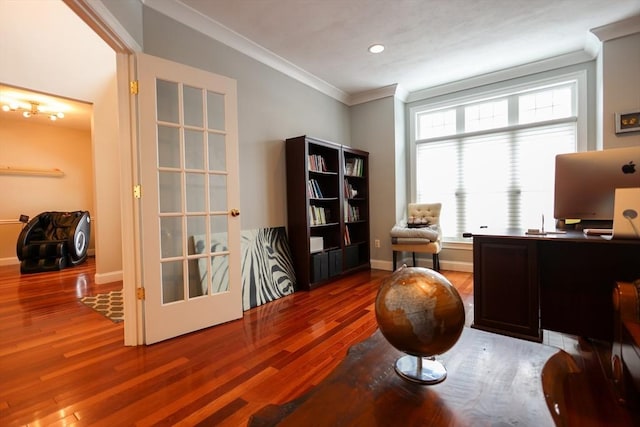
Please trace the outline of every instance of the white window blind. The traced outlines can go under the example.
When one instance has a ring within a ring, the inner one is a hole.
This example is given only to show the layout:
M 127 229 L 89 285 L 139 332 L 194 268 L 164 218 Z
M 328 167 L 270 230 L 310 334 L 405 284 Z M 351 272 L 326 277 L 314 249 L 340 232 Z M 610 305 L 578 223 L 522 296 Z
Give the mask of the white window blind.
M 542 214 L 551 221 L 553 217 L 553 202 L 555 155 L 576 151 L 576 117 L 524 126 L 518 125 L 488 132 L 480 132 L 416 143 L 416 194 L 418 202 L 442 201 L 443 205 L 441 223 L 446 240 L 459 240 L 464 232 L 476 230 L 484 225 L 499 230 L 509 228 L 539 228 Z

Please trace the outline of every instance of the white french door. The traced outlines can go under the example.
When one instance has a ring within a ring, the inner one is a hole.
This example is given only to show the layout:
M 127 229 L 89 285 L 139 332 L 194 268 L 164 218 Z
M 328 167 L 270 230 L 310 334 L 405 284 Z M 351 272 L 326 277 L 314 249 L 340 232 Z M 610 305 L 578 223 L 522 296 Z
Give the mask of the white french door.
M 149 344 L 239 318 L 242 314 L 242 299 L 240 257 L 239 184 L 237 126 L 237 97 L 235 80 L 144 54 L 137 54 L 139 91 L 140 167 L 141 190 L 140 216 L 142 237 L 141 246 L 142 281 L 145 292 L 144 307 L 145 343 Z

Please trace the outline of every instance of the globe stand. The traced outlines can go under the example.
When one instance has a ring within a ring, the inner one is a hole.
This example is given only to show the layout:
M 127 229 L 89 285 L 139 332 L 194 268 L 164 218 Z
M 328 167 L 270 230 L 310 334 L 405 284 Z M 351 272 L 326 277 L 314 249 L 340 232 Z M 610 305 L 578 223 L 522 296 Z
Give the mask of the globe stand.
M 397 360 L 395 364 L 395 370 L 398 375 L 409 381 L 421 384 L 435 384 L 441 382 L 445 379 L 447 374 L 446 370 L 442 364 L 433 358 L 426 358 L 409 355 L 405 355 Z

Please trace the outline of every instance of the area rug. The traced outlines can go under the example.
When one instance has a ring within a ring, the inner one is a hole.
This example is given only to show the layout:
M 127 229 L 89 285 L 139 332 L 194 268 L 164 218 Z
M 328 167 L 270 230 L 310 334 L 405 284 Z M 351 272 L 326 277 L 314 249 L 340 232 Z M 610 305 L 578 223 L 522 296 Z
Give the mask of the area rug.
M 84 297 L 80 299 L 81 302 L 116 323 L 120 322 L 124 320 L 123 303 L 123 299 L 122 290 L 108 292 L 107 293 Z

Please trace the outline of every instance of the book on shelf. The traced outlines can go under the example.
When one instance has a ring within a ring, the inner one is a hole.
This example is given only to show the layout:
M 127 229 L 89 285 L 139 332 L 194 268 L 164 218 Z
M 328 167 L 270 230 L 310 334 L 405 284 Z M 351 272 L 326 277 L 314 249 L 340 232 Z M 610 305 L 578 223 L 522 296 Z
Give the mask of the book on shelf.
M 344 182 L 344 196 L 347 198 L 354 198 L 358 195 L 358 191 L 354 188 L 352 184 L 349 183 L 347 179 L 345 179 Z
M 345 222 L 350 222 L 359 221 L 360 219 L 360 208 L 357 206 L 353 206 L 348 203 L 348 201 L 345 201 L 344 206 L 344 218 Z
M 323 195 L 317 180 L 313 179 L 308 180 L 307 189 L 307 193 L 310 198 L 323 198 Z
M 323 156 L 319 155 L 312 154 L 308 155 L 308 168 L 310 171 L 323 172 L 327 172 L 327 169 L 325 161 Z
M 345 226 L 345 231 L 344 240 L 345 246 L 347 246 L 351 244 L 351 240 L 349 231 L 349 227 L 347 226 Z
M 354 157 L 350 158 L 345 158 L 345 175 L 349 176 L 353 176 L 362 177 L 364 170 L 364 163 L 362 158 Z
M 324 225 L 328 223 L 331 218 L 329 209 L 319 206 L 309 205 L 309 222 L 311 226 L 320 225 Z

